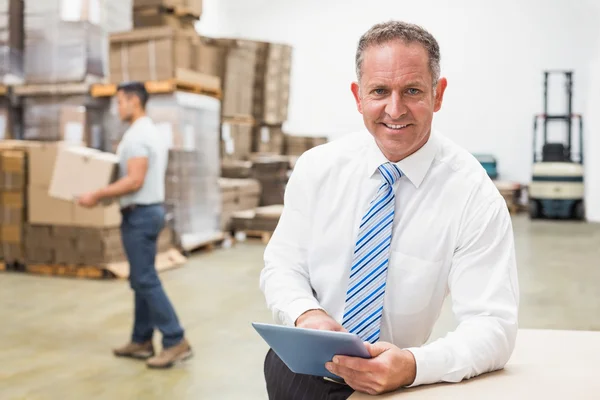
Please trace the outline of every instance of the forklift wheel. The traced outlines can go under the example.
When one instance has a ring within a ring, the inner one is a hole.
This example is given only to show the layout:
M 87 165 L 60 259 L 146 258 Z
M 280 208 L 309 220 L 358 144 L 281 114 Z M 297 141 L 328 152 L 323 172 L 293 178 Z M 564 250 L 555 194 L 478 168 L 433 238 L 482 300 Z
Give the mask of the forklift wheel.
M 529 205 L 529 214 L 531 219 L 536 219 L 540 217 L 540 205 L 538 201 L 536 200 L 530 200 Z
M 573 217 L 577 220 L 584 220 L 585 218 L 585 210 L 584 205 L 582 200 L 576 202 L 573 208 Z

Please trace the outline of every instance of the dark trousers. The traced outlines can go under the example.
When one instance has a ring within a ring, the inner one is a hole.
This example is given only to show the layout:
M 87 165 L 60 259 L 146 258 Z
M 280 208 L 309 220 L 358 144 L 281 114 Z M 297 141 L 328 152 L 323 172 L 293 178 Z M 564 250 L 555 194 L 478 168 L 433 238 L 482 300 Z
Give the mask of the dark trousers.
M 327 381 L 320 377 L 296 374 L 291 371 L 272 350 L 268 351 L 265 361 L 264 370 L 268 395 L 270 400 L 346 400 L 349 396 L 353 394 L 354 390 L 348 386 Z
M 132 342 L 141 343 L 152 339 L 155 327 L 162 333 L 163 338 L 162 343 L 164 348 L 176 345 L 183 339 L 184 333 L 174 309 L 162 286 L 155 267 L 155 261 L 158 235 L 164 226 L 165 211 L 162 205 L 153 205 L 149 206 L 140 206 L 122 211 L 122 220 L 121 231 L 123 244 L 130 266 L 130 285 L 134 292 L 135 302 L 134 323 L 132 337 Z

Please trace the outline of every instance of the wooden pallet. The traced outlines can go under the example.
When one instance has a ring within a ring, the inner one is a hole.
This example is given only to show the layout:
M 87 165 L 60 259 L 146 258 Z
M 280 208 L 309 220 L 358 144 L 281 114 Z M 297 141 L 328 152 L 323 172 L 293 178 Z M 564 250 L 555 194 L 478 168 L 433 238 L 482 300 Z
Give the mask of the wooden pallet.
M 84 82 L 80 82 L 76 83 L 67 83 L 45 84 L 26 84 L 13 86 L 13 93 L 18 96 L 47 95 L 66 95 L 89 94 L 91 85 L 92 87 L 96 83 Z
M 210 251 L 214 250 L 217 246 L 221 245 L 225 240 L 230 238 L 229 235 L 224 232 L 220 232 L 211 237 L 195 243 L 182 246 L 182 250 L 184 254 L 188 254 L 200 251 Z
M 241 231 L 237 231 L 236 234 L 236 239 L 240 233 L 246 237 L 247 238 L 254 238 L 261 239 L 261 243 L 267 244 L 270 240 L 274 232 L 255 230 L 245 230 Z
M 174 78 L 169 80 L 157 81 L 149 81 L 145 82 L 145 86 L 148 93 L 157 94 L 172 93 L 176 91 L 182 91 L 210 96 L 212 97 L 221 98 L 222 92 L 220 88 L 211 87 L 205 86 L 199 83 Z M 115 95 L 117 90 L 117 84 L 93 84 L 91 90 L 91 95 L 94 97 L 110 97 Z
M 255 118 L 253 116 L 245 115 L 236 115 L 232 116 L 223 116 L 221 120 L 221 121 L 224 125 L 226 123 L 231 124 L 246 125 L 250 125 L 254 126 L 256 122 Z
M 57 265 L 42 264 L 34 264 L 25 266 L 25 272 L 33 274 L 49 276 L 57 276 L 74 278 L 95 279 L 111 279 L 115 277 L 110 271 L 104 268 L 96 266 Z

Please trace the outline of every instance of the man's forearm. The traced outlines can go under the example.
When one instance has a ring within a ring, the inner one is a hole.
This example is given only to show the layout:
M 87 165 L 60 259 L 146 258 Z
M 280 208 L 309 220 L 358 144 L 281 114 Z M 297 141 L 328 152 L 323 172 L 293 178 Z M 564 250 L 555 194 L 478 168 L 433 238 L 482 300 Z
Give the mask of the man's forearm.
M 136 191 L 140 189 L 141 185 L 138 181 L 128 175 L 127 175 L 113 183 L 95 192 L 95 194 L 99 200 L 109 198 L 121 197 L 122 196 Z

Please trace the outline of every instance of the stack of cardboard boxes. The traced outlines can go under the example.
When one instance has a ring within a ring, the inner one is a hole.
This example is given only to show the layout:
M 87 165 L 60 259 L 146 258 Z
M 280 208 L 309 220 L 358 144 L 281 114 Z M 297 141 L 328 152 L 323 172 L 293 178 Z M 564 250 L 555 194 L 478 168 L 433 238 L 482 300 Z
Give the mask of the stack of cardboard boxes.
M 204 88 L 218 92 L 222 86 L 217 74 L 222 57 L 222 50 L 213 46 L 208 46 L 194 29 L 194 24 L 200 16 L 202 9 L 202 0 L 134 0 L 134 30 L 110 34 L 110 81 L 117 84 L 126 81 L 161 81 L 175 78 L 190 83 L 200 85 Z
M 91 149 L 67 144 L 63 142 L 51 143 L 38 142 L 29 144 L 29 170 L 28 205 L 29 223 L 27 229 L 27 263 L 37 263 L 101 265 L 124 260 L 121 246 L 116 235 L 121 218 L 118 204 L 113 202 L 88 209 L 78 206 L 74 200 L 79 195 L 89 191 L 98 189 L 114 180 L 117 162 L 116 156 Z
M 26 195 L 27 163 L 27 154 L 24 148 L 19 148 L 19 146 L 7 146 L 7 148 L 0 150 L 0 172 L 1 170 L 0 183 L 1 190 L 0 197 L 0 205 L 1 209 L 0 220 L 1 255 L 7 263 L 24 263 L 24 244 L 23 227 L 26 221 Z
M 286 185 L 288 180 L 289 160 L 287 157 L 272 155 L 267 155 L 263 156 L 258 156 L 253 159 L 252 177 L 260 182 L 262 189 L 260 205 L 265 206 L 283 204 Z
M 284 154 L 284 144 L 285 146 L 284 138 L 285 136 L 283 132 L 281 124 L 277 125 L 259 125 L 255 127 L 253 133 L 254 147 L 254 152 L 262 154 L 269 154 L 280 155 Z
M 0 0 L 0 80 L 5 84 L 20 83 L 23 78 L 23 49 L 24 43 L 23 20 L 23 14 L 24 4 L 23 0 Z
M 328 139 L 325 137 L 299 136 L 285 135 L 285 154 L 289 156 L 299 156 L 308 150 L 314 147 L 327 143 Z
M 247 159 L 247 154 L 232 149 L 247 149 L 247 143 L 251 143 L 251 152 L 283 154 L 283 143 L 282 124 L 286 121 L 289 100 L 292 48 L 286 45 L 237 39 L 219 39 L 211 42 L 223 50 L 225 61 L 220 72 L 224 87 L 223 102 L 223 124 L 230 126 L 223 129 L 223 152 L 228 158 Z M 251 136 L 229 136 L 227 131 L 248 132 Z M 251 132 L 247 130 L 248 125 L 254 126 Z
M 255 209 L 260 204 L 261 186 L 259 180 L 249 179 L 236 179 L 220 178 L 219 183 L 221 190 L 222 205 L 221 224 L 222 231 L 232 231 L 231 219 L 234 213 L 240 211 Z
M 232 214 L 232 228 L 234 232 L 245 231 L 271 233 L 275 231 L 283 210 L 283 205 L 272 205 L 270 206 L 260 207 L 253 210 L 239 211 Z
M 253 125 L 246 123 L 223 122 L 221 128 L 221 159 L 226 162 L 240 160 L 248 160 L 252 154 L 253 140 Z

